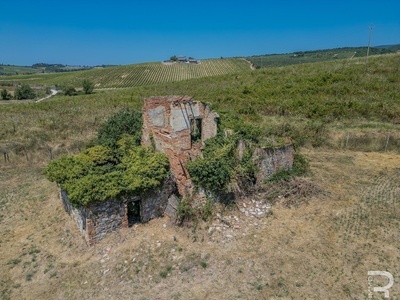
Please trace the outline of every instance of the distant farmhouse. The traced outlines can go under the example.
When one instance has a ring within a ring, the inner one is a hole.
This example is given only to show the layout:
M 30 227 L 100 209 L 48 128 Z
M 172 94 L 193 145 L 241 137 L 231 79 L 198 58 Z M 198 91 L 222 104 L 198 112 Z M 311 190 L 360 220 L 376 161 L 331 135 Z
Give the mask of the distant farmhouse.
M 174 55 L 168 60 L 163 61 L 164 64 L 179 63 L 199 64 L 200 64 L 200 60 L 196 59 L 192 57 L 187 58 L 186 56 L 178 56 L 178 57 Z

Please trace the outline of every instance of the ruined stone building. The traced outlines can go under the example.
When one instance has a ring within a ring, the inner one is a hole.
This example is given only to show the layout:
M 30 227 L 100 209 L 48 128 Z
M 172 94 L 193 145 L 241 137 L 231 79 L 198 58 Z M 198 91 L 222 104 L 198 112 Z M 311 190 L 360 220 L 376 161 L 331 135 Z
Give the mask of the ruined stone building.
M 111 232 L 127 227 L 136 222 L 146 222 L 154 218 L 162 216 L 165 212 L 167 205 L 173 203 L 178 204 L 176 196 L 181 197 L 192 195 L 194 187 L 186 168 L 186 163 L 190 160 L 200 156 L 205 141 L 217 134 L 219 115 L 211 110 L 209 106 L 186 96 L 164 96 L 145 99 L 143 111 L 142 145 L 152 146 L 158 151 L 163 153 L 168 157 L 172 176 L 165 181 L 161 188 L 146 193 L 140 196 L 133 196 L 123 200 L 110 199 L 109 201 L 92 204 L 86 207 L 74 207 L 69 203 L 67 194 L 61 190 L 61 199 L 66 210 L 76 222 L 86 241 L 90 246 Z M 275 148 L 268 147 L 256 149 L 253 155 L 255 163 L 259 170 L 256 175 L 257 181 L 261 182 L 282 168 L 288 169 L 292 167 L 293 161 L 293 146 L 289 144 Z M 243 143 L 239 143 L 239 148 L 243 146 Z

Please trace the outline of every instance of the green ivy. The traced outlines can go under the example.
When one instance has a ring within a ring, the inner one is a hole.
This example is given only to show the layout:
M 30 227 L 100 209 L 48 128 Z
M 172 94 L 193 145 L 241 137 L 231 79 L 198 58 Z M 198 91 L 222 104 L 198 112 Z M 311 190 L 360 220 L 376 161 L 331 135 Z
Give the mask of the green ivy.
M 134 193 L 138 193 L 158 187 L 165 178 L 169 171 L 169 162 L 167 157 L 163 153 L 155 152 L 151 147 L 136 147 L 129 149 L 126 155 L 121 158 L 121 166 L 125 171 L 122 176 L 123 181 L 127 192 Z
M 63 189 L 67 191 L 70 202 L 74 205 L 81 205 L 85 206 L 91 203 L 104 201 L 122 197 L 128 194 L 139 194 L 151 189 L 158 188 L 169 173 L 169 163 L 167 158 L 164 154 L 155 152 L 150 148 L 137 146 L 127 147 L 132 144 L 132 137 L 125 137 L 117 143 L 118 148 L 114 149 L 101 145 L 97 145 L 87 149 L 81 153 L 73 156 L 63 156 L 56 160 L 50 162 L 45 171 L 45 175 L 50 181 L 57 182 Z

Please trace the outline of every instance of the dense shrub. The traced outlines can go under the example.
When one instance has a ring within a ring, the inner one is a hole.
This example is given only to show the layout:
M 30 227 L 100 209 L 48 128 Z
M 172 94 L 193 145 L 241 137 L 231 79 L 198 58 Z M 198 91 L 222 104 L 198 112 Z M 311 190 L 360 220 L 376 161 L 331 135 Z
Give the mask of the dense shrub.
M 7 90 L 5 89 L 4 88 L 1 92 L 1 99 L 4 100 L 9 100 L 10 98 L 10 96 Z
M 14 95 L 15 99 L 21 100 L 24 99 L 32 99 L 36 97 L 36 93 L 34 91 L 29 85 L 24 83 L 19 87 L 15 89 Z
M 71 156 L 64 156 L 50 162 L 45 171 L 45 175 L 50 181 L 57 182 L 68 194 L 70 202 L 74 205 L 87 205 L 94 202 L 123 197 L 128 194 L 139 194 L 151 189 L 157 188 L 169 174 L 169 163 L 167 157 L 161 153 L 155 153 L 152 148 L 138 146 L 140 142 L 142 121 L 140 112 L 132 110 L 125 109 L 110 117 L 100 128 L 98 136 L 98 142 L 77 155 Z
M 128 109 L 123 109 L 112 116 L 103 124 L 101 126 L 98 133 L 98 142 L 103 145 L 113 148 L 117 148 L 117 142 L 121 139 L 123 135 L 127 134 L 133 136 L 136 145 L 140 145 L 142 130 L 142 115 L 140 111 Z
M 200 186 L 208 190 L 213 192 L 217 192 L 224 189 L 226 185 L 231 177 L 232 169 L 229 164 L 227 157 L 219 157 L 215 157 L 205 158 L 200 158 L 193 161 L 187 164 L 188 170 L 195 185 Z
M 123 197 L 128 194 L 139 194 L 151 189 L 157 188 L 167 176 L 169 172 L 169 164 L 168 160 L 164 154 L 153 152 L 152 148 L 138 147 L 134 147 L 128 150 L 118 148 L 114 149 L 101 145 L 97 145 L 88 149 L 77 155 L 71 156 L 63 156 L 56 160 L 50 162 L 45 171 L 45 175 L 50 181 L 57 182 L 63 189 L 67 191 L 70 202 L 74 205 L 87 205 L 94 202 L 103 201 L 110 199 Z M 133 143 L 122 140 L 119 144 L 123 148 L 124 145 Z
M 254 177 L 255 167 L 251 159 L 250 149 L 247 149 L 247 152 L 240 161 L 236 152 L 238 143 L 240 139 L 245 140 L 249 143 L 251 143 L 238 134 L 236 133 L 226 137 L 219 133 L 216 137 L 210 139 L 205 142 L 205 147 L 203 151 L 203 158 L 198 158 L 188 163 L 187 168 L 192 180 L 197 187 L 201 187 L 215 194 L 222 194 L 227 191 L 229 183 L 233 180 L 240 181 L 243 179 L 249 179 Z
M 94 83 L 91 81 L 87 79 L 84 79 L 82 83 L 83 89 L 84 94 L 89 94 L 93 93 L 94 87 Z
M 64 95 L 71 96 L 77 95 L 77 93 L 76 89 L 72 86 L 68 85 L 69 86 L 65 86 L 63 89 L 63 91 Z
M 156 188 L 165 178 L 169 170 L 169 162 L 167 157 L 163 153 L 155 152 L 149 147 L 133 147 L 127 151 L 125 155 L 121 159 L 121 166 L 124 171 L 122 177 L 126 191 L 132 193 L 137 194 L 147 190 Z

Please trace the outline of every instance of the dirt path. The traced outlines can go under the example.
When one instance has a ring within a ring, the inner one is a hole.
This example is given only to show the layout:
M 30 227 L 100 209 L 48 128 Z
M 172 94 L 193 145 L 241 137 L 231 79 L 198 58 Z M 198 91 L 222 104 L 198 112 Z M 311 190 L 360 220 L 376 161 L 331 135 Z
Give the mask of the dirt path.
M 57 94 L 58 92 L 57 90 L 53 89 L 51 89 L 51 94 L 43 98 L 39 99 L 36 101 L 35 102 L 37 103 L 50 98 L 51 97 Z
M 249 63 L 251 70 L 256 70 L 255 66 L 248 60 L 244 58 L 240 58 L 240 59 L 245 61 Z

